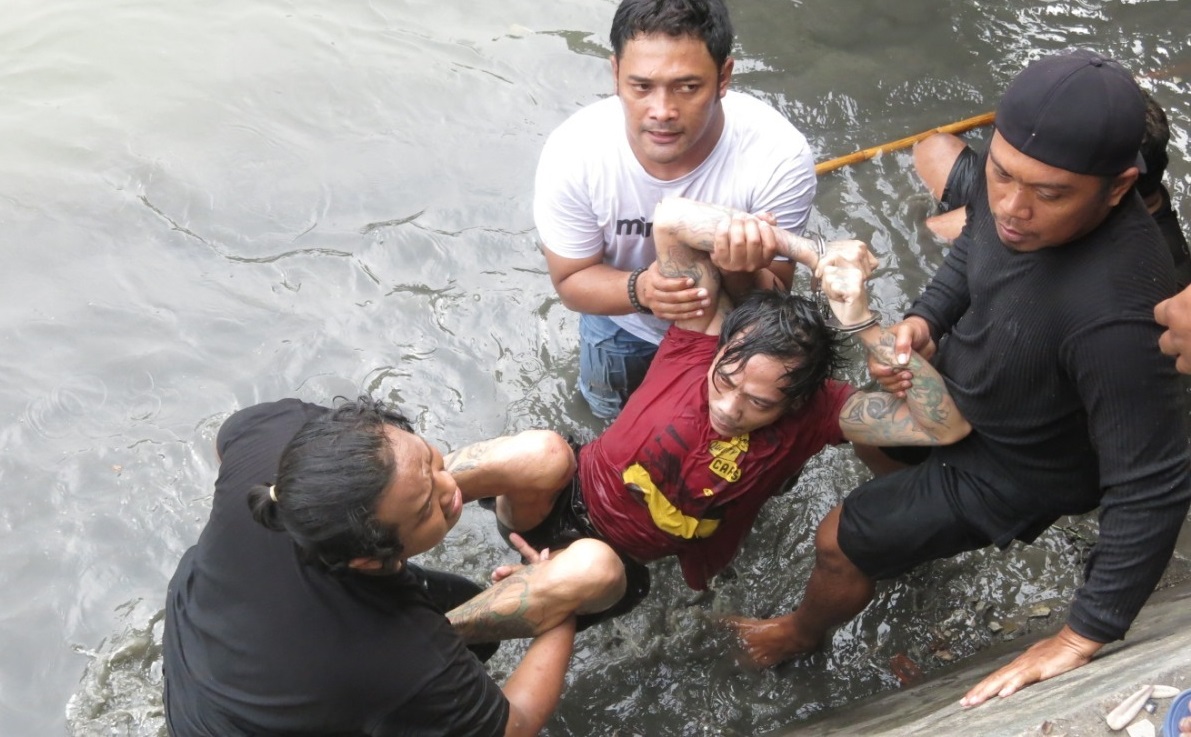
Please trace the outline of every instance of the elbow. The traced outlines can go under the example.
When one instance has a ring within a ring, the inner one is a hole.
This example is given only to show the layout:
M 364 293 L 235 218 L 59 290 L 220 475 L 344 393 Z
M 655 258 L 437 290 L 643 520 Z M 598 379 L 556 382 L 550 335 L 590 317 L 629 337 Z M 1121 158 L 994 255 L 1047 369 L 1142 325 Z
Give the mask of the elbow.
M 933 434 L 935 445 L 949 445 L 960 441 L 967 437 L 971 432 L 972 428 L 969 422 L 961 417 L 959 421 L 944 429 L 940 432 Z
M 683 207 L 679 198 L 667 197 L 657 204 L 653 216 L 652 229 L 655 239 L 659 233 L 671 236 L 675 233 L 678 226 L 682 219 L 682 211 Z

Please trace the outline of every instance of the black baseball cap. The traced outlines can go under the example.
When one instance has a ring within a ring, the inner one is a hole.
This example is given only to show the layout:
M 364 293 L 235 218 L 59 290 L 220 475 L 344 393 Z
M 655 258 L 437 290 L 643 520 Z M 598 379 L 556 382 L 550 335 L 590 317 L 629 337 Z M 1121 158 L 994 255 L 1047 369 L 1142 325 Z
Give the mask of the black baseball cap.
M 1009 84 L 996 110 L 995 127 L 1005 141 L 1022 153 L 1045 164 L 1079 174 L 1115 176 L 1133 165 L 1145 170 L 1139 151 L 1145 128 L 1145 101 L 1133 76 L 1118 63 L 1092 51 L 1078 50 L 1042 58 L 1030 64 Z

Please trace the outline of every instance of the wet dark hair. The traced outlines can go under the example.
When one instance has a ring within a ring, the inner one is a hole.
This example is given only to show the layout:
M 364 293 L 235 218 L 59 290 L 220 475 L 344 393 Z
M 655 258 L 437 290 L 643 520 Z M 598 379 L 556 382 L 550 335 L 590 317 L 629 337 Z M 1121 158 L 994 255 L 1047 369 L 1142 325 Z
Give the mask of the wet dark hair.
M 734 34 L 728 11 L 722 0 L 623 0 L 617 9 L 612 24 L 610 38 L 615 57 L 619 60 L 628 42 L 637 36 L 662 33 L 675 38 L 690 36 L 703 41 L 718 70 L 722 68 L 731 52 Z
M 249 490 L 248 503 L 255 520 L 269 529 L 288 532 L 308 562 L 320 563 L 333 572 L 345 571 L 350 560 L 362 557 L 378 559 L 386 570 L 391 568 L 404 548 L 395 529 L 382 524 L 376 517 L 377 503 L 395 475 L 396 461 L 386 429 L 388 425 L 412 433 L 412 425 L 398 410 L 364 395 L 353 401 L 344 400 L 332 410 L 307 422 L 286 446 L 280 460 L 273 501 L 269 487 L 261 484 Z
M 1140 174 L 1135 186 L 1143 197 L 1148 197 L 1158 190 L 1163 175 L 1169 162 L 1167 147 L 1170 135 L 1167 118 L 1163 109 L 1150 93 L 1143 89 L 1142 94 L 1146 104 L 1146 123 L 1140 151 L 1146 166 L 1146 172 Z
M 843 366 L 842 343 L 834 331 L 827 328 L 816 304 L 806 297 L 769 290 L 760 290 L 752 293 L 730 312 L 723 321 L 717 349 L 725 349 L 713 369 L 718 373 L 721 366 L 736 366 L 728 375 L 738 373 L 750 358 L 759 355 L 769 356 L 784 361 L 794 360 L 798 364 L 784 375 L 785 384 L 781 389 L 793 408 L 817 392 L 832 375 Z

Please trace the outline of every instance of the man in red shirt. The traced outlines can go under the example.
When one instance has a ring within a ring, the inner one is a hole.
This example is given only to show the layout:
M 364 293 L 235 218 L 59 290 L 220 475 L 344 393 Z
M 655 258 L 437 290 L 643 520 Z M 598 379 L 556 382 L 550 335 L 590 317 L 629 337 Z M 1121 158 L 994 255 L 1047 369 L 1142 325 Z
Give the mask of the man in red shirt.
M 625 599 L 599 618 L 625 613 L 648 592 L 648 573 L 643 564 L 672 554 L 678 557 L 686 584 L 699 591 L 732 560 L 766 500 L 784 490 L 812 455 L 826 446 L 848 441 L 870 445 L 934 445 L 956 442 L 968 429 L 930 365 L 914 356 L 914 392 L 901 399 L 885 391 L 861 392 L 829 377 L 839 365 L 842 336 L 855 336 L 876 359 L 894 366 L 893 338 L 868 311 L 864 282 L 877 264 L 861 241 L 836 241 L 825 247 L 772 226 L 759 217 L 674 197 L 660 203 L 653 216 L 659 269 L 664 275 L 688 277 L 707 292 L 713 307 L 670 327 L 644 380 L 613 424 L 597 439 L 577 451 L 577 470 L 570 483 L 549 496 L 511 489 L 495 503 L 499 523 L 537 545 L 555 547 L 586 536 L 605 540 L 619 555 L 629 583 Z M 719 266 L 729 242 L 746 242 L 769 258 L 778 253 L 813 270 L 829 298 L 838 325 L 828 327 L 812 299 L 774 291 L 755 292 L 734 309 L 720 283 Z

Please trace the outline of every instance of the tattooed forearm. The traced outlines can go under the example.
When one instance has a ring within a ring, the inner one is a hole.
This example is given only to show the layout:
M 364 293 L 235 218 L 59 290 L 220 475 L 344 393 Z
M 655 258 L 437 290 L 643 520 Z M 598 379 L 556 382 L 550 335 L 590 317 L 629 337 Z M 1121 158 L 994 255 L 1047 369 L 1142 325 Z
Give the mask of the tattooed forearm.
M 922 445 L 931 444 L 931 438 L 915 422 L 904 401 L 882 391 L 857 392 L 846 404 L 840 415 L 841 427 L 847 437 L 854 441 L 872 445 Z
M 727 207 L 681 198 L 666 198 L 655 211 L 655 234 L 660 226 L 670 226 L 672 235 L 690 248 L 710 252 L 714 247 L 714 237 L 717 227 L 723 219 L 739 214 L 748 215 L 742 211 Z M 775 228 L 777 252 L 795 262 L 813 268 L 818 259 L 817 247 L 813 241 L 780 228 Z
M 841 427 L 849 438 L 859 442 L 880 445 L 936 445 L 953 443 L 967 435 L 970 427 L 955 405 L 942 378 L 931 365 L 915 352 L 911 352 L 907 368 L 913 375 L 912 384 L 904 399 L 878 390 L 853 396 L 841 414 Z M 895 336 L 883 327 L 866 331 L 859 336 L 866 350 L 877 362 L 887 366 L 903 368 L 895 359 Z
M 532 637 L 536 635 L 541 624 L 541 616 L 535 617 L 532 587 L 529 576 L 534 569 L 533 564 L 523 568 L 446 614 L 457 633 L 469 644 L 473 643 Z
M 696 284 L 706 284 L 706 279 L 718 285 L 721 280 L 720 271 L 712 266 L 708 255 L 680 245 L 672 245 L 658 252 L 659 273 L 667 277 L 688 277 Z
M 954 406 L 941 379 L 937 374 L 920 376 L 916 374 L 916 378 L 911 387 L 907 392 L 907 399 L 910 406 L 931 424 L 938 425 L 945 425 L 951 416 Z

